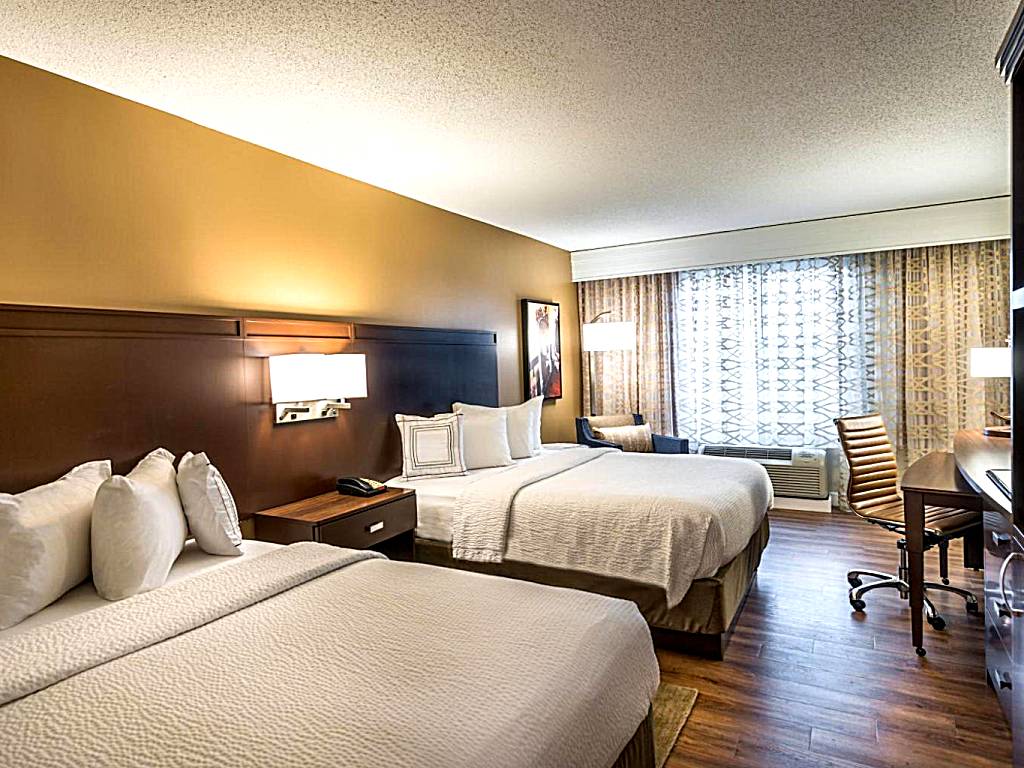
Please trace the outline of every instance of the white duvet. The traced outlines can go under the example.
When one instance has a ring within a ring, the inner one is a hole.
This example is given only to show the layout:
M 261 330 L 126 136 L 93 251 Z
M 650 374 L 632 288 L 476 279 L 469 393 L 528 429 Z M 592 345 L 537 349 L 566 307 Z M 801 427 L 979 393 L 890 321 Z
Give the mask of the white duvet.
M 306 543 L 288 547 L 0 641 L 0 764 L 7 766 L 195 766 L 199 765 L 306 766 L 524 767 L 609 766 L 645 717 L 658 683 L 658 668 L 646 624 L 632 603 L 575 591 L 379 559 L 375 554 Z
M 610 448 L 557 451 L 482 477 L 466 486 L 454 505 L 452 532 L 453 557 L 494 563 L 505 559 L 550 567 L 584 571 L 659 586 L 665 590 L 669 608 L 680 603 L 694 579 L 708 577 L 741 552 L 760 525 L 773 500 L 771 482 L 763 466 L 749 460 L 692 455 L 627 454 Z

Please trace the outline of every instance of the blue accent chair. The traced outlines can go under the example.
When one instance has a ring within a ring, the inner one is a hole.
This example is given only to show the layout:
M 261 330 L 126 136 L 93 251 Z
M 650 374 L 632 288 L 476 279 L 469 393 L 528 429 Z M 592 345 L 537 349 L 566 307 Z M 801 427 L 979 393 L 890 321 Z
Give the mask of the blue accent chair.
M 622 450 L 622 446 L 616 443 L 599 439 L 595 437 L 588 417 L 576 417 L 576 429 L 577 443 L 591 447 L 606 447 Z M 653 434 L 653 452 L 661 454 L 689 454 L 689 440 L 672 436 Z M 646 422 L 641 414 L 632 414 L 633 425 L 642 425 Z

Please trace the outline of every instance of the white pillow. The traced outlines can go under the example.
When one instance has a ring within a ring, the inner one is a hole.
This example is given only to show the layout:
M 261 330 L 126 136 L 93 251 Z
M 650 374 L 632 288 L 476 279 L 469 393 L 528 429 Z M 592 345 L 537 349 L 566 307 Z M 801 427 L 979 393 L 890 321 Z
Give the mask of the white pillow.
M 467 470 L 499 466 L 506 466 L 513 463 L 507 432 L 507 417 L 504 409 L 483 408 L 464 411 L 463 416 L 465 459 Z
M 452 407 L 453 412 L 471 414 L 484 411 L 505 411 L 507 419 L 507 437 L 512 459 L 525 458 L 539 454 L 541 450 L 541 438 L 540 434 L 541 418 L 544 396 L 537 396 L 519 405 L 496 408 L 455 402 Z
M 118 600 L 162 586 L 174 562 L 182 550 L 187 534 L 187 525 L 179 498 L 172 454 L 161 448 L 150 453 L 126 476 L 114 476 L 104 482 L 97 491 L 94 506 L 91 532 L 93 581 L 97 592 L 108 600 Z
M 400 431 L 403 449 L 403 479 L 463 475 L 466 471 L 463 448 L 463 415 L 451 413 L 425 417 L 396 414 L 395 419 Z
M 111 475 L 110 461 L 94 461 L 76 467 L 54 482 L 16 494 L 0 494 L 0 630 L 10 627 L 37 612 L 89 577 L 90 567 L 90 524 L 96 491 Z
M 203 551 L 210 554 L 229 556 L 242 554 L 240 547 L 242 540 L 236 504 L 230 491 L 219 470 L 210 463 L 205 453 L 194 454 L 187 452 L 180 460 L 177 472 L 177 485 L 182 506 L 192 534 Z

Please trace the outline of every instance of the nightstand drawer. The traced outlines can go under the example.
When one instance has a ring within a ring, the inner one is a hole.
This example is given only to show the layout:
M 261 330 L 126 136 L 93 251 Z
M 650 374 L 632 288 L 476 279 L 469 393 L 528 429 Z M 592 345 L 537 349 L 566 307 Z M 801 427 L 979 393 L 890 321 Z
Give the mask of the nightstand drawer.
M 407 497 L 390 503 L 358 512 L 319 527 L 319 538 L 321 542 L 341 547 L 360 549 L 370 548 L 399 534 L 413 530 L 417 521 L 415 497 Z

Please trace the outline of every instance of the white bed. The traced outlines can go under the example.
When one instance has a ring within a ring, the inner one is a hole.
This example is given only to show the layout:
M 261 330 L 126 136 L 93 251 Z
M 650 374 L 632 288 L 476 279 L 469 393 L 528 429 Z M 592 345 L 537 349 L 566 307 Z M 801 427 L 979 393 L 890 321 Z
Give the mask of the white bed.
M 464 490 L 473 483 L 483 478 L 507 471 L 510 467 L 493 467 L 468 471 L 465 475 L 433 478 L 404 479 L 398 476 L 387 481 L 385 485 L 416 490 L 417 510 L 417 523 L 416 534 L 418 538 L 448 543 L 452 543 L 452 521 L 456 502 Z M 528 463 L 535 463 L 544 456 L 556 451 L 571 450 L 588 450 L 576 444 L 558 443 L 544 445 L 541 456 L 515 460 L 513 467 Z
M 384 559 L 377 553 L 342 549 L 309 542 L 283 547 L 245 541 L 243 558 L 215 557 L 187 547 L 165 586 L 115 603 L 101 600 L 86 583 L 32 618 L 0 634 L 0 766 L 148 765 L 175 766 L 244 764 L 280 768 L 319 766 L 457 768 L 484 765 L 514 768 L 610 767 L 645 724 L 660 677 L 648 629 L 634 604 L 581 592 Z
M 455 559 L 495 563 L 505 560 L 558 569 L 576 570 L 664 588 L 670 609 L 681 602 L 693 580 L 710 577 L 744 550 L 763 522 L 774 498 L 769 477 L 761 465 L 750 461 L 693 455 L 628 454 L 610 449 L 595 449 L 569 444 L 546 446 L 539 456 L 517 460 L 508 466 L 474 470 L 462 476 L 405 480 L 393 477 L 387 484 L 417 490 L 418 538 L 450 544 Z

